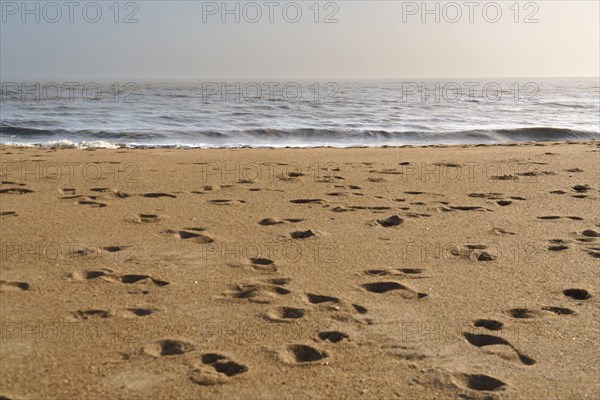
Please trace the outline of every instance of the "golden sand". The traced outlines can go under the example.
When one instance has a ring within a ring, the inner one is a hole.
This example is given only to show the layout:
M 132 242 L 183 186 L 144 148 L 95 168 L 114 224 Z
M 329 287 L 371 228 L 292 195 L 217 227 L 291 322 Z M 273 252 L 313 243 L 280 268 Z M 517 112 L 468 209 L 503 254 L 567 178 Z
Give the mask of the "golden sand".
M 454 147 L 319 149 L 180 149 L 60 150 L 1 147 L 1 294 L 0 397 L 14 399 L 302 398 L 419 399 L 459 398 L 478 399 L 596 399 L 600 397 L 599 218 L 600 146 L 597 142 Z

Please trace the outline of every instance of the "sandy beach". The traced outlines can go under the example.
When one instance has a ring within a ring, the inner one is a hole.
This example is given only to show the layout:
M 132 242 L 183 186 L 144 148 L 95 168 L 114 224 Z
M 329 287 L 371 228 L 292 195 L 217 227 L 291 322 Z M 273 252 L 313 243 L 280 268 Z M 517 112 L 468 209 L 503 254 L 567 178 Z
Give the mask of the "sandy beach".
M 386 148 L 238 149 L 102 149 L 92 150 L 1 147 L 1 175 L 0 399 L 251 399 L 392 399 L 596 399 L 600 397 L 600 312 L 599 301 L 600 217 L 600 143 L 590 142 Z

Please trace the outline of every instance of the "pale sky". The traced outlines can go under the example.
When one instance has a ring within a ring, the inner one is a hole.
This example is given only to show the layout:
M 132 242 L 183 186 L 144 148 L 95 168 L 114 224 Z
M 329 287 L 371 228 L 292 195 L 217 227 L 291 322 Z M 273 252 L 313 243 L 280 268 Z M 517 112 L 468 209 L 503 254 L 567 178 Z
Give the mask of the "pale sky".
M 235 14 L 226 15 L 225 24 L 221 20 L 221 2 L 167 1 L 121 2 L 116 24 L 113 1 L 97 1 L 103 14 L 96 23 L 87 22 L 97 18 L 95 6 L 87 6 L 85 15 L 82 6 L 93 2 L 79 1 L 80 6 L 71 10 L 74 22 L 69 22 L 69 8 L 58 1 L 61 17 L 54 6 L 47 6 L 45 2 L 27 2 L 33 13 L 23 15 L 22 1 L 3 1 L 0 34 L 0 80 L 61 80 L 65 81 L 126 79 L 135 81 L 158 79 L 327 79 L 545 77 L 598 76 L 600 68 L 599 1 L 551 1 L 523 2 L 511 9 L 515 1 L 497 1 L 502 14 L 496 23 L 487 22 L 496 19 L 496 5 L 488 5 L 484 14 L 485 1 L 471 9 L 462 1 L 455 2 L 463 16 L 455 23 L 457 8 L 438 1 L 440 23 L 435 23 L 435 14 L 425 15 L 428 19 L 422 23 L 421 2 L 383 1 L 353 1 L 319 2 L 319 22 L 315 23 L 314 1 L 297 1 L 302 13 L 297 23 L 288 22 L 296 17 L 295 5 L 288 5 L 284 14 L 285 1 L 273 1 L 273 22 L 269 22 L 269 8 L 264 1 L 255 1 L 263 16 L 255 23 L 248 22 L 256 16 L 257 7 L 244 6 L 248 1 L 237 2 L 240 11 L 240 23 L 234 22 Z M 122 23 L 126 16 L 131 13 L 138 23 Z M 338 23 L 323 23 L 323 19 L 331 13 Z M 528 16 L 537 23 L 523 23 Z M 429 2 L 427 7 L 434 8 L 436 2 Z M 469 23 L 469 10 L 475 22 Z M 234 8 L 236 2 L 229 2 L 228 7 Z

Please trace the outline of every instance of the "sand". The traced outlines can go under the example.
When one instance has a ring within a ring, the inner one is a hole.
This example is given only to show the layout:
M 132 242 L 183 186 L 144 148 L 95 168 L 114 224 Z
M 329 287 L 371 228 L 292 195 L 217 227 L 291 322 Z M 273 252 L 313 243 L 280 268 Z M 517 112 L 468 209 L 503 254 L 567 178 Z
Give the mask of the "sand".
M 596 399 L 600 397 L 599 231 L 600 144 L 596 142 L 479 146 L 330 149 L 154 149 L 82 150 L 2 147 L 1 224 L 1 352 L 0 397 L 7 399 L 303 398 L 414 399 Z

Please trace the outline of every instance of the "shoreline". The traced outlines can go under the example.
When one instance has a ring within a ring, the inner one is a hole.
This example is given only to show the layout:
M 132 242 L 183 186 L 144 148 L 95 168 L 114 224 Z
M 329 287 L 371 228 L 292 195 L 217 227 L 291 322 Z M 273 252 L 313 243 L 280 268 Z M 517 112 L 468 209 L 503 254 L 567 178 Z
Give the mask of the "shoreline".
M 205 146 L 207 147 L 186 145 L 135 145 L 107 144 L 97 147 L 77 147 L 81 144 L 61 144 L 55 145 L 39 143 L 33 144 L 8 144 L 0 143 L 0 149 L 7 148 L 39 149 L 56 150 L 121 150 L 125 149 L 132 150 L 154 150 L 169 149 L 192 150 L 220 150 L 243 149 L 271 150 L 288 149 L 308 150 L 313 149 L 389 149 L 416 148 L 454 148 L 491 147 L 538 146 L 569 144 L 567 145 L 598 143 L 600 139 L 587 139 L 583 140 L 558 140 L 536 141 L 519 141 L 496 143 L 459 143 L 437 144 L 426 144 L 382 145 L 378 146 L 360 145 L 339 146 L 333 145 L 311 146 L 255 146 L 247 145 L 215 147 Z

